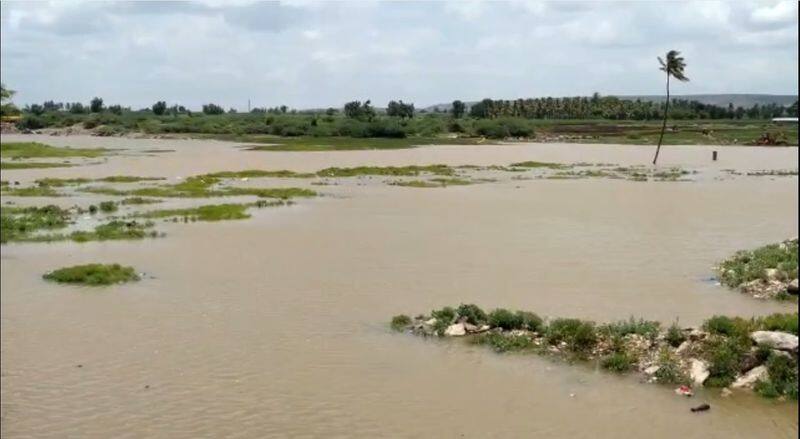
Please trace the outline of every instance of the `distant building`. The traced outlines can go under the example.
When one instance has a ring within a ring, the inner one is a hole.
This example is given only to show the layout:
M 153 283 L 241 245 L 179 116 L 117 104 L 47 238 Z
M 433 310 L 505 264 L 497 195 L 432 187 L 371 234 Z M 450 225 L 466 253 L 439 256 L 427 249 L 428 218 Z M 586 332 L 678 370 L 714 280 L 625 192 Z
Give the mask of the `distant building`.
M 772 122 L 777 123 L 798 123 L 798 117 L 774 117 L 776 118 L 772 118 Z

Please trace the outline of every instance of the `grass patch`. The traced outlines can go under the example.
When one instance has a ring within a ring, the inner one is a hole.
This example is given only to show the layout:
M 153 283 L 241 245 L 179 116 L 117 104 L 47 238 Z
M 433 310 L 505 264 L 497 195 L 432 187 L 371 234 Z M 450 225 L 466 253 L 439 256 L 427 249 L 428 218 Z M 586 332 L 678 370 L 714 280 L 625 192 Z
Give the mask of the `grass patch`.
M 415 165 L 399 167 L 391 166 L 384 167 L 368 166 L 364 166 L 349 168 L 330 167 L 316 172 L 319 177 L 343 177 L 366 176 L 418 176 L 422 174 L 429 174 L 445 176 L 453 175 L 455 171 L 452 167 L 440 164 L 420 166 Z
M 552 320 L 548 326 L 546 332 L 547 339 L 550 344 L 555 345 L 564 342 L 569 350 L 573 352 L 584 352 L 594 347 L 597 341 L 597 335 L 595 326 L 593 322 L 583 321 L 579 319 L 565 318 Z
M 757 383 L 754 390 L 761 395 L 768 398 L 775 398 L 784 396 L 794 400 L 798 400 L 798 368 L 796 358 L 790 358 L 780 355 L 771 355 L 766 364 L 768 371 L 768 379 Z
M 136 197 L 131 197 L 120 200 L 120 204 L 127 205 L 138 205 L 153 204 L 162 202 L 162 200 L 152 198 Z
M 657 336 L 660 330 L 660 323 L 655 321 L 649 321 L 642 319 L 637 320 L 631 317 L 626 321 L 621 321 L 602 325 L 599 330 L 612 336 L 621 337 L 631 334 L 635 334 L 647 337 L 652 339 Z
M 74 165 L 67 163 L 41 162 L 20 162 L 16 161 L 12 162 L 6 161 L 2 161 L 0 164 L 0 169 L 12 170 L 21 169 L 31 169 L 52 168 L 71 167 Z
M 207 205 L 183 209 L 173 209 L 157 210 L 138 215 L 145 218 L 158 218 L 181 217 L 186 220 L 197 221 L 216 221 L 246 219 L 251 217 L 245 211 L 251 205 L 243 204 L 219 204 L 217 205 Z
M 21 240 L 40 230 L 48 230 L 66 227 L 70 218 L 69 212 L 54 205 L 40 207 L 12 208 L 3 207 L 0 222 L 0 242 L 4 243 L 10 241 Z
M 266 145 L 252 146 L 245 149 L 252 151 L 331 151 L 385 149 L 402 149 L 425 145 L 466 145 L 483 143 L 483 139 L 475 138 L 448 138 L 426 137 L 382 138 L 336 137 L 301 137 L 253 136 L 235 136 L 235 140 L 259 143 L 270 143 Z
M 468 185 L 472 184 L 472 181 L 464 179 L 458 178 L 432 178 L 431 181 L 437 183 L 443 187 L 454 185 Z
M 411 317 L 404 315 L 397 315 L 392 318 L 391 323 L 391 328 L 396 331 L 404 331 L 407 327 L 411 325 L 412 321 Z
M 394 181 L 389 183 L 390 185 L 397 186 L 405 187 L 424 188 L 432 188 L 441 187 L 441 184 L 433 183 L 428 181 L 420 180 L 412 180 L 410 181 Z
M 89 158 L 102 156 L 110 150 L 101 148 L 95 149 L 79 148 L 61 147 L 55 147 L 36 142 L 8 142 L 6 143 L 0 143 L 0 156 L 6 158 L 18 159 L 25 158 L 67 157 L 85 157 Z
M 110 176 L 97 179 L 95 181 L 103 182 L 118 183 L 129 183 L 147 181 L 152 181 L 165 180 L 165 177 L 150 177 L 130 176 L 118 175 L 116 176 Z
M 2 189 L 2 193 L 8 196 L 31 197 L 59 197 L 64 195 L 48 186 L 32 186 L 30 187 L 15 188 L 5 187 Z
M 62 268 L 43 275 L 44 279 L 60 283 L 79 284 L 96 286 L 122 283 L 140 280 L 133 267 L 127 267 L 116 264 L 87 264 L 70 267 Z
M 496 333 L 483 333 L 470 340 L 476 344 L 486 345 L 490 347 L 495 351 L 500 353 L 530 350 L 535 346 L 531 338 L 524 335 L 513 335 L 509 336 Z
M 265 177 L 280 178 L 314 178 L 316 174 L 310 173 L 299 173 L 288 170 L 278 170 L 274 171 L 264 170 L 245 170 L 241 171 L 225 171 L 207 174 L 205 176 L 213 178 L 261 178 Z
M 730 258 L 723 261 L 718 267 L 719 280 L 722 284 L 735 288 L 745 283 L 758 279 L 767 280 L 767 269 L 777 269 L 776 279 L 787 280 L 797 278 L 798 270 L 798 241 L 788 241 L 784 243 L 766 245 L 753 250 L 747 250 L 739 251 Z
M 615 352 L 601 359 L 600 364 L 602 368 L 617 373 L 629 372 L 635 364 L 635 359 L 626 352 Z
M 570 167 L 570 166 L 558 163 L 547 162 L 531 161 L 525 161 L 521 162 L 513 163 L 509 166 L 520 168 L 536 168 L 559 169 L 565 169 Z

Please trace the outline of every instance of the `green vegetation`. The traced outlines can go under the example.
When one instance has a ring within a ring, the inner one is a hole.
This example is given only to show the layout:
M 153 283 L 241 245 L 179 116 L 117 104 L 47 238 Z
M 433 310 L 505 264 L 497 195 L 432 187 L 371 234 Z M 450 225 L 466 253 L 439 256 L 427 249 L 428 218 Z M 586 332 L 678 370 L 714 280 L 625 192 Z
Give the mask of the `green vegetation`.
M 521 162 L 513 163 L 510 165 L 511 167 L 532 168 L 562 169 L 571 167 L 563 164 L 546 162 L 530 161 Z
M 250 217 L 245 210 L 251 205 L 245 204 L 221 204 L 217 205 L 205 205 L 191 208 L 179 209 L 155 210 L 138 215 L 145 218 L 157 218 L 180 217 L 192 221 L 217 221 L 228 220 L 245 219 Z
M 14 170 L 19 169 L 32 169 L 49 168 L 70 167 L 74 165 L 67 163 L 39 162 L 16 162 L 2 161 L 0 164 L 0 169 Z
M 153 204 L 162 202 L 162 200 L 152 198 L 134 197 L 130 197 L 124 199 L 120 201 L 120 204 L 127 205 L 136 205 Z
M 730 258 L 723 261 L 718 267 L 719 278 L 721 283 L 734 288 L 751 281 L 759 279 L 764 280 L 769 280 L 768 269 L 773 269 L 777 270 L 772 278 L 779 280 L 787 280 L 796 279 L 798 275 L 798 241 L 792 240 L 781 243 L 765 245 L 754 250 L 747 250 L 739 251 Z
M 117 203 L 116 203 L 112 201 L 104 201 L 99 203 L 99 210 L 105 213 L 111 213 L 117 211 L 118 209 Z
M 31 197 L 59 197 L 64 195 L 48 186 L 32 186 L 30 187 L 23 187 L 17 188 L 3 187 L 2 192 L 3 194 L 8 196 Z
M 585 351 L 592 348 L 597 343 L 597 336 L 595 323 L 571 318 L 560 318 L 552 321 L 548 326 L 546 332 L 546 338 L 551 345 L 557 345 L 563 342 L 569 350 L 576 353 Z
M 140 280 L 133 267 L 127 267 L 116 264 L 87 264 L 64 268 L 42 275 L 44 279 L 61 283 L 80 284 L 96 286 L 122 283 Z
M 363 166 L 351 168 L 343 168 L 333 167 L 324 169 L 317 172 L 317 175 L 321 177 L 340 177 L 369 176 L 418 176 L 422 174 L 430 174 L 444 176 L 449 176 L 455 173 L 454 169 L 450 166 L 438 164 L 422 166 L 415 166 L 417 165 L 399 167 L 391 166 L 385 167 L 367 166 Z
M 3 207 L 0 211 L 0 242 L 5 243 L 10 241 L 23 240 L 30 237 L 34 233 L 40 230 L 60 229 L 67 226 L 70 216 L 69 212 L 54 205 L 49 205 L 42 207 L 33 207 L 17 208 Z
M 486 315 L 477 305 L 462 305 L 457 308 L 447 307 L 432 311 L 429 316 L 421 315 L 414 318 L 405 315 L 392 318 L 392 328 L 423 336 L 465 336 L 468 342 L 487 346 L 498 352 L 525 352 L 557 356 L 566 360 L 587 360 L 603 369 L 618 373 L 638 370 L 649 377 L 648 382 L 695 385 L 689 375 L 695 361 L 700 358 L 708 365 L 709 376 L 703 384 L 708 387 L 727 387 L 758 365 L 766 365 L 769 371 L 769 379 L 757 384 L 756 391 L 765 396 L 797 398 L 797 362 L 795 354 L 777 350 L 768 344 L 757 345 L 751 335 L 753 331 L 768 330 L 797 333 L 798 314 L 775 314 L 747 319 L 739 317 L 715 316 L 705 321 L 701 329 L 680 329 L 676 323 L 663 330 L 659 322 L 630 318 L 626 320 L 598 325 L 593 322 L 571 318 L 557 318 L 545 323 L 537 314 L 498 308 Z
M 397 186 L 405 187 L 424 188 L 431 188 L 442 187 L 442 185 L 440 184 L 422 180 L 411 180 L 407 181 L 394 181 L 389 183 L 390 185 Z
M 166 178 L 160 177 L 151 177 L 131 176 L 117 175 L 115 176 L 110 176 L 102 178 L 96 179 L 95 181 L 107 182 L 114 183 L 129 183 L 145 181 L 152 181 L 163 180 Z
M 246 148 L 252 151 L 329 151 L 381 149 L 402 149 L 425 145 L 448 145 L 479 144 L 484 142 L 479 138 L 418 137 L 398 138 L 352 137 L 284 137 L 243 135 L 230 137 L 224 136 L 213 136 L 222 140 L 232 140 L 253 143 L 265 143 L 265 145 L 253 146 Z
M 603 358 L 601 360 L 600 364 L 602 368 L 613 372 L 620 373 L 629 372 L 635 364 L 635 359 L 625 352 L 614 352 Z
M 64 157 L 88 157 L 86 158 L 98 157 L 110 151 L 106 149 L 95 149 L 60 147 L 56 147 L 34 142 L 7 142 L 5 143 L 0 143 L 0 157 L 16 159 L 31 158 Z
M 396 331 L 402 331 L 408 327 L 412 323 L 412 319 L 406 315 L 397 315 L 392 318 L 391 323 L 391 328 Z
M 225 171 L 207 174 L 204 177 L 217 178 L 259 178 L 263 177 L 282 178 L 312 178 L 316 175 L 312 173 L 299 173 L 288 170 L 278 170 L 274 171 L 264 170 L 246 170 L 242 171 Z

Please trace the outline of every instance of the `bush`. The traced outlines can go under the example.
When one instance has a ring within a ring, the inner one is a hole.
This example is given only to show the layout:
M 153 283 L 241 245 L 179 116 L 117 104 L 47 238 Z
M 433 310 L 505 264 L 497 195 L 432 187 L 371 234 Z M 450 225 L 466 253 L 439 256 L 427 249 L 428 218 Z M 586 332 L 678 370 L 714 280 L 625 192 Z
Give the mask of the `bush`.
M 707 387 L 725 387 L 731 384 L 739 373 L 741 368 L 743 357 L 746 352 L 746 348 L 739 340 L 732 338 L 725 338 L 708 342 L 707 357 L 709 361 L 709 377 L 705 384 Z
M 601 359 L 601 367 L 612 372 L 621 373 L 629 371 L 635 363 L 633 358 L 625 352 L 615 352 Z
M 412 320 L 409 316 L 401 314 L 393 317 L 391 321 L 391 328 L 396 331 L 402 331 L 412 324 Z
M 739 317 L 713 316 L 704 323 L 704 328 L 713 334 L 723 335 L 731 337 L 748 337 L 751 329 L 751 324 L 746 320 Z
M 534 347 L 532 341 L 529 337 L 523 336 L 514 336 L 495 333 L 484 333 L 472 338 L 471 341 L 474 343 L 487 345 L 497 352 L 520 351 Z
M 105 285 L 140 280 L 133 267 L 124 267 L 118 264 L 87 264 L 59 269 L 47 274 L 43 275 L 44 279 L 62 283 L 73 283 L 91 285 Z
M 116 203 L 112 201 L 104 201 L 99 203 L 99 209 L 103 212 L 108 213 L 115 212 L 118 208 Z
M 686 339 L 685 335 L 677 323 L 673 323 L 667 330 L 665 338 L 669 345 L 673 347 L 677 347 L 681 345 Z
M 767 367 L 769 376 L 767 380 L 758 382 L 755 387 L 756 392 L 766 397 L 771 398 L 782 396 L 786 396 L 794 400 L 798 400 L 798 366 L 796 360 L 780 355 L 771 355 L 767 363 Z
M 439 310 L 435 310 L 431 312 L 431 316 L 437 320 L 444 322 L 448 325 L 454 321 L 456 317 L 456 311 L 451 307 L 447 306 Z
M 41 117 L 33 115 L 26 115 L 17 123 L 17 127 L 23 130 L 27 129 L 32 130 L 44 128 L 46 125 L 44 121 Z
M 629 334 L 635 334 L 647 337 L 653 338 L 659 333 L 660 323 L 655 321 L 649 321 L 642 319 L 636 320 L 631 316 L 628 321 L 623 321 L 607 324 L 601 327 L 601 330 L 609 335 L 623 337 Z
M 488 316 L 488 324 L 493 327 L 498 327 L 505 330 L 518 329 L 521 327 L 522 323 L 518 316 L 511 312 L 505 309 L 500 308 L 492 311 Z
M 562 318 L 553 320 L 546 329 L 546 336 L 549 343 L 555 345 L 564 342 L 567 344 L 568 349 L 574 352 L 580 352 L 585 351 L 593 347 L 597 341 L 597 337 L 594 323 L 590 322 L 586 322 L 578 319 L 569 319 Z
M 668 348 L 664 347 L 659 353 L 658 364 L 659 368 L 655 375 L 658 382 L 664 384 L 688 384 L 690 381 L 689 377 L 683 372 L 678 362 L 674 357 Z
M 458 316 L 466 318 L 467 322 L 474 325 L 480 325 L 486 323 L 487 319 L 487 315 L 481 308 L 476 305 L 472 304 L 461 304 L 456 311 Z
M 521 329 L 527 329 L 531 331 L 541 331 L 543 328 L 543 320 L 536 314 L 531 312 L 521 311 L 517 311 L 517 316 L 521 323 Z
M 772 331 L 779 331 L 791 333 L 797 335 L 798 333 L 798 313 L 787 313 L 783 314 L 779 313 L 775 313 L 767 316 L 762 317 L 757 320 L 755 325 L 758 329 Z
M 528 137 L 533 135 L 534 131 L 529 122 L 523 119 L 511 118 L 502 118 L 490 120 L 480 120 L 475 123 L 475 131 L 479 135 L 491 138 L 500 139 L 508 137 Z

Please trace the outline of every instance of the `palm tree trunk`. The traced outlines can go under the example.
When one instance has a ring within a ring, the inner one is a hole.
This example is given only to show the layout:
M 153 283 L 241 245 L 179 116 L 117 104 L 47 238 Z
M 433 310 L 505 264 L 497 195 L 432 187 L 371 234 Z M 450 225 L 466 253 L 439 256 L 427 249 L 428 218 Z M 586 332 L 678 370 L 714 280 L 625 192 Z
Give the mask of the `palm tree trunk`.
M 656 152 L 654 157 L 653 164 L 655 165 L 657 161 L 666 127 L 670 96 L 669 87 L 669 72 L 667 72 L 666 89 L 666 101 L 664 113 L 664 117 L 661 131 Z

